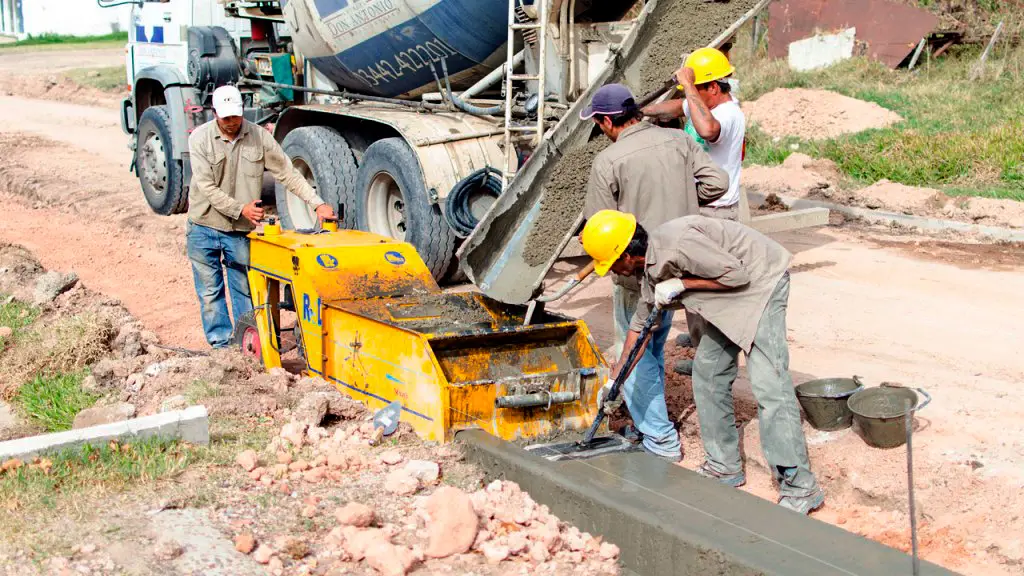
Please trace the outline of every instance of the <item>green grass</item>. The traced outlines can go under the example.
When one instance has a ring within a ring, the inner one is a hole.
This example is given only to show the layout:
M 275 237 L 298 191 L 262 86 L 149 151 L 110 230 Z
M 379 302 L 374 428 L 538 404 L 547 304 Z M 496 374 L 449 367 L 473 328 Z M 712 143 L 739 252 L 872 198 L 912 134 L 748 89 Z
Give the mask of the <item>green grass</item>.
M 70 70 L 64 74 L 70 79 L 80 85 L 92 87 L 105 92 L 124 91 L 127 82 L 125 66 L 121 66 L 94 68 L 83 68 Z
M 20 332 L 34 322 L 39 313 L 39 309 L 31 305 L 13 300 L 5 304 L 0 304 L 0 326 L 5 326 L 10 328 L 14 331 L 10 340 L 16 340 Z M 4 338 L 0 337 L 0 351 L 2 351 L 7 343 Z M 8 296 L 4 294 L 0 294 L 0 302 L 6 301 Z
M 66 450 L 48 457 L 35 466 L 24 466 L 0 476 L 0 502 L 8 503 L 8 509 L 25 506 L 40 505 L 46 508 L 54 508 L 62 497 L 74 498 L 76 494 L 102 484 L 105 489 L 126 489 L 140 483 L 146 483 L 177 474 L 199 458 L 204 450 L 184 445 L 177 442 L 150 438 L 129 444 L 110 443 L 101 447 L 87 446 Z
M 93 405 L 98 397 L 83 390 L 81 384 L 84 374 L 80 372 L 69 374 L 60 374 L 44 376 L 39 375 L 21 386 L 14 399 L 15 403 L 29 418 L 34 423 L 38 424 L 48 432 L 53 432 L 71 429 L 75 417 L 78 412 Z
M 127 32 L 119 32 L 104 35 L 82 36 L 78 36 L 51 34 L 46 34 L 35 36 L 30 35 L 26 39 L 8 43 L 0 44 L 0 50 L 20 47 L 33 46 L 66 45 L 73 45 L 101 43 L 127 42 L 128 38 Z
M 892 70 L 874 61 L 858 57 L 823 70 L 805 73 L 791 72 L 784 60 L 771 61 L 760 55 L 752 55 L 743 40 L 750 37 L 740 33 L 733 55 L 741 82 L 741 98 L 750 101 L 777 88 L 812 88 L 829 90 L 880 105 L 901 115 L 903 122 L 889 127 L 821 141 L 801 141 L 793 137 L 776 141 L 753 126 L 748 129 L 747 164 L 780 164 L 792 151 L 791 146 L 796 143 L 802 153 L 833 160 L 844 177 L 857 185 L 866 185 L 883 178 L 909 185 L 939 188 L 951 194 L 1024 200 L 1024 104 L 1020 96 L 1024 91 L 1024 48 L 1013 49 L 997 43 L 980 80 L 968 81 L 970 70 L 977 60 L 979 48 L 960 47 L 935 60 L 925 59 L 914 71 Z

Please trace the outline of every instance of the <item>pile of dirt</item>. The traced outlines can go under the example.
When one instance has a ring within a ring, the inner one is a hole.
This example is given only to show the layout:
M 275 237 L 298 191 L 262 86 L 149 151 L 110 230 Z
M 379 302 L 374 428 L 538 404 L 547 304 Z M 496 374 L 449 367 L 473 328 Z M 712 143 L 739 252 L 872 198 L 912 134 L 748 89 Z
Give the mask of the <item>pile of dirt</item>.
M 998 227 L 1024 228 L 1024 203 L 1012 200 L 971 197 L 949 197 L 938 189 L 910 186 L 885 180 L 881 180 L 865 188 L 846 190 L 841 184 L 838 170 L 832 161 L 825 159 L 814 159 L 802 153 L 793 153 L 779 166 L 768 167 L 755 165 L 744 169 L 743 176 L 744 186 L 751 191 L 792 198 L 807 198 L 882 211 Z
M 363 417 L 340 422 L 329 429 L 299 421 L 287 424 L 262 452 L 250 450 L 239 453 L 235 461 L 249 476 L 245 492 L 294 495 L 288 505 L 309 521 L 306 530 L 281 533 L 274 514 L 262 513 L 234 531 L 237 548 L 276 573 L 302 574 L 315 572 L 402 575 L 411 570 L 489 575 L 524 569 L 559 574 L 578 573 L 617 574 L 618 547 L 560 521 L 515 484 L 496 480 L 484 486 L 478 469 L 461 462 L 463 457 L 456 447 L 427 448 L 411 434 L 390 442 L 391 448 L 375 448 L 370 445 L 375 427 Z
M 122 92 L 106 92 L 90 86 L 83 85 L 60 73 L 47 74 L 43 75 L 31 74 L 5 74 L 0 77 L 0 95 L 60 101 L 94 106 L 111 107 L 117 106 L 123 96 Z
M 742 108 L 750 125 L 756 124 L 768 135 L 781 138 L 793 136 L 806 140 L 821 140 L 866 130 L 883 128 L 902 121 L 899 115 L 876 104 L 848 97 L 831 91 L 799 88 L 779 88 L 753 101 L 743 103 Z

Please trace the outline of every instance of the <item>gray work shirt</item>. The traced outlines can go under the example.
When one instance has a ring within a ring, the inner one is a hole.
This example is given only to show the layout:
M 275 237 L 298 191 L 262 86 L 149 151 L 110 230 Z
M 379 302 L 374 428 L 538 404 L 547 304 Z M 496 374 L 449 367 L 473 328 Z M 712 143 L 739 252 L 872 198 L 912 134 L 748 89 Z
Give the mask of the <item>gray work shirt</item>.
M 774 288 L 787 270 L 792 256 L 783 246 L 752 228 L 734 221 L 710 218 L 698 215 L 680 218 L 663 224 L 650 235 L 641 287 L 641 297 L 635 314 L 630 323 L 630 329 L 639 332 L 655 304 L 654 286 L 659 282 L 673 278 L 695 277 L 715 280 L 733 289 L 722 291 L 687 290 L 683 295 L 680 302 L 689 312 L 696 313 L 712 324 L 745 352 L 749 352 L 761 317 Z
M 291 193 L 295 194 L 313 208 L 325 203 L 305 179 L 292 165 L 288 157 L 269 131 L 248 121 L 244 121 L 237 137 L 231 141 L 223 135 L 214 120 L 197 127 L 189 137 L 189 147 L 192 177 L 189 193 L 188 221 L 224 232 L 250 232 L 255 226 L 240 214 L 244 205 L 260 199 L 262 194 L 263 176 L 265 169 Z
M 584 215 L 588 219 L 600 210 L 611 209 L 633 214 L 649 234 L 663 223 L 685 216 L 698 213 L 699 206 L 722 197 L 730 189 L 728 176 L 694 140 L 682 131 L 658 127 L 646 122 L 641 122 L 623 130 L 618 139 L 594 158 L 589 179 Z M 639 290 L 639 279 L 615 275 L 614 282 L 634 291 Z

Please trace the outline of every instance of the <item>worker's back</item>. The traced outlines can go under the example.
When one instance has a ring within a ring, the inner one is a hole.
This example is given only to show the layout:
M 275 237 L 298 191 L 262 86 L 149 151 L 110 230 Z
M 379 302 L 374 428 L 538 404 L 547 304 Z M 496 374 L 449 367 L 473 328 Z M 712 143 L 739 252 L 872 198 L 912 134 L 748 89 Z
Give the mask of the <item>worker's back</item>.
M 698 198 L 705 202 L 719 198 L 728 188 L 728 177 L 692 139 L 682 131 L 657 127 L 645 121 L 625 129 L 614 143 L 595 157 L 589 182 L 585 214 L 588 218 L 601 209 L 614 209 L 635 215 L 639 223 L 650 231 L 664 223 L 684 216 L 698 213 Z

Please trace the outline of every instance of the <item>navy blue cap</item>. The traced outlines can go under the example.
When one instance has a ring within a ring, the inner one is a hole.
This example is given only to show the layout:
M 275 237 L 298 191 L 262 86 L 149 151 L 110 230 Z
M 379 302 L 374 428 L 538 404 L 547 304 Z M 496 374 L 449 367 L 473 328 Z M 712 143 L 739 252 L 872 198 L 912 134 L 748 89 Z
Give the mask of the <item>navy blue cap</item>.
M 635 99 L 629 88 L 621 84 L 609 84 L 603 86 L 596 91 L 589 105 L 580 114 L 581 119 L 590 119 L 596 114 L 613 116 L 625 112 L 627 108 L 635 107 Z

